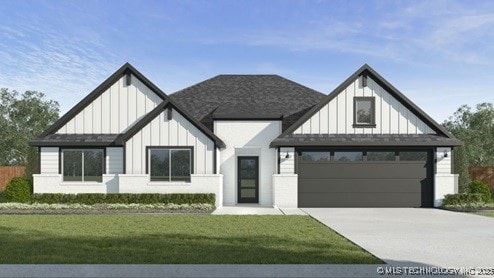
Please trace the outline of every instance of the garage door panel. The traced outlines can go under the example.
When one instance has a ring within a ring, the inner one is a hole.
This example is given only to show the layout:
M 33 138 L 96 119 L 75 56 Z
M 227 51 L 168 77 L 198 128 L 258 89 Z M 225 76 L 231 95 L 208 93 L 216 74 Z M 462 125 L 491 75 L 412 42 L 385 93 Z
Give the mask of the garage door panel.
M 299 207 L 327 207 L 328 203 L 335 207 L 420 207 L 422 206 L 420 193 L 305 193 L 300 195 L 299 200 Z
M 431 159 L 431 152 L 427 152 L 429 157 L 426 161 L 366 161 L 350 162 L 328 161 L 305 161 L 297 160 L 298 186 L 298 194 L 299 207 L 431 207 L 433 191 Z M 329 153 L 328 149 L 322 152 Z M 394 152 L 401 150 L 390 150 Z M 336 152 L 339 150 L 330 150 Z M 421 150 L 422 153 L 427 151 Z
M 376 178 L 381 178 L 384 176 L 392 178 L 427 178 L 427 173 L 425 163 L 417 164 L 406 164 L 406 167 L 400 164 L 382 163 L 347 163 L 343 164 L 331 163 L 316 163 L 306 164 L 300 163 L 298 169 L 299 175 L 303 178 L 345 178 L 349 177 L 358 178 L 367 178 L 371 179 Z
M 375 180 L 363 179 L 302 179 L 300 181 L 301 185 L 299 189 L 299 193 L 315 193 L 326 192 L 330 193 L 335 192 L 402 192 L 419 193 L 423 190 L 421 185 L 424 180 L 418 179 L 377 179 Z

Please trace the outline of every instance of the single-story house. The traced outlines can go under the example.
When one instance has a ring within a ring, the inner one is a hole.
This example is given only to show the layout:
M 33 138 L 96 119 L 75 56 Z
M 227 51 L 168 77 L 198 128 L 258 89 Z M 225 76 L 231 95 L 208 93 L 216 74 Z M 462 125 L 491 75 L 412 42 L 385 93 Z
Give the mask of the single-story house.
M 263 206 L 292 207 L 431 207 L 441 205 L 444 194 L 457 193 L 457 176 L 452 171 L 453 147 L 461 145 L 459 141 L 368 65 L 364 65 L 328 95 L 319 92 L 277 75 L 219 75 L 171 94 L 167 95 L 131 65 L 126 63 L 30 144 L 39 147 L 41 173 L 34 175 L 34 193 L 215 193 L 217 206 L 253 203 Z

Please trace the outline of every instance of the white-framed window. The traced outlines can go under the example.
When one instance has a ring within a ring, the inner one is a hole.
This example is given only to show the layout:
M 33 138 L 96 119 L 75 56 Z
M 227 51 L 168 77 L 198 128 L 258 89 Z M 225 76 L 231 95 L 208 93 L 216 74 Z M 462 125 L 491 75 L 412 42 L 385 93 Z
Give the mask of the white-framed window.
M 61 150 L 61 172 L 64 182 L 102 182 L 102 176 L 104 172 L 104 149 L 77 149 L 65 148 Z
M 150 181 L 155 182 L 170 182 L 174 181 L 191 182 L 191 175 L 193 171 L 193 147 L 147 147 L 147 171 L 150 177 Z

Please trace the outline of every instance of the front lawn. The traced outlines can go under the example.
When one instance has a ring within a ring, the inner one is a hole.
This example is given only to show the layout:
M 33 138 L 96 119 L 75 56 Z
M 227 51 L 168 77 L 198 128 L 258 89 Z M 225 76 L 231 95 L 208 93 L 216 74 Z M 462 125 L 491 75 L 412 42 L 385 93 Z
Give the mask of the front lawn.
M 202 215 L 148 215 L 0 215 L 0 263 L 29 264 L 50 263 L 73 264 L 132 264 L 322 264 L 371 264 L 383 262 L 372 255 L 308 216 L 224 216 Z
M 486 211 L 477 211 L 476 214 L 485 216 L 494 217 L 494 210 L 490 210 Z

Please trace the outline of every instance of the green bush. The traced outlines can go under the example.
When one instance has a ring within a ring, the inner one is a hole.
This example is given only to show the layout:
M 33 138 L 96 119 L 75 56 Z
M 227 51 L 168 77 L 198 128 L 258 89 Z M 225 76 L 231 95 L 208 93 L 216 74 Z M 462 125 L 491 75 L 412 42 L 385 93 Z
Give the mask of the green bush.
M 30 180 L 24 177 L 16 177 L 11 180 L 8 184 L 3 194 L 8 201 L 12 202 L 25 203 L 30 201 L 32 197 L 33 193 L 33 189 L 32 184 Z
M 475 180 L 471 182 L 469 186 L 469 192 L 472 193 L 476 193 L 481 194 L 483 201 L 486 203 L 490 202 L 491 198 L 491 193 L 489 188 L 487 184 L 479 180 Z
M 215 205 L 215 194 L 34 194 L 32 200 L 34 202 L 38 203 L 57 204 L 55 203 L 64 204 L 76 204 L 74 203 L 91 205 L 96 204 L 128 204 L 132 203 L 145 204 L 155 204 L 159 203 L 166 204 L 208 204 Z
M 458 194 L 449 194 L 445 195 L 445 197 L 443 201 L 443 206 L 458 206 L 467 205 L 471 206 L 480 205 L 486 204 L 483 200 L 482 195 L 477 193 L 462 193 Z

